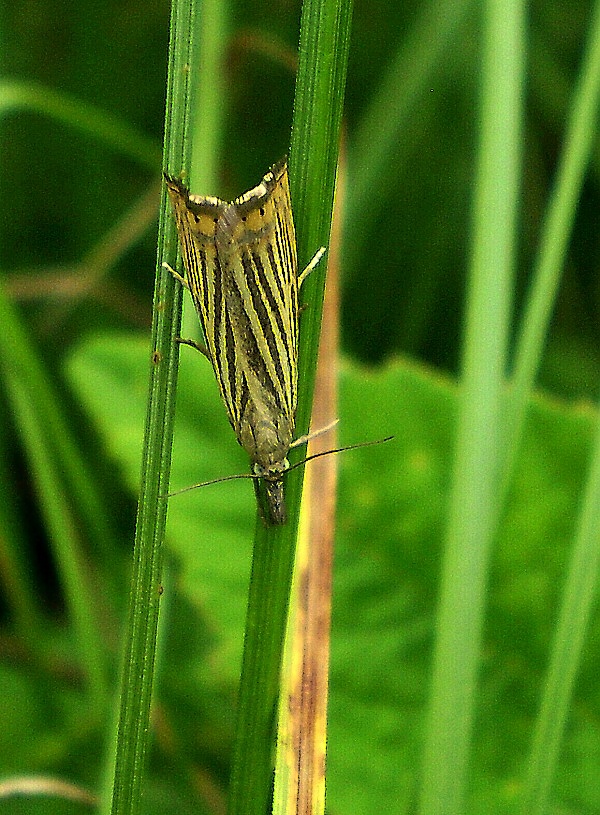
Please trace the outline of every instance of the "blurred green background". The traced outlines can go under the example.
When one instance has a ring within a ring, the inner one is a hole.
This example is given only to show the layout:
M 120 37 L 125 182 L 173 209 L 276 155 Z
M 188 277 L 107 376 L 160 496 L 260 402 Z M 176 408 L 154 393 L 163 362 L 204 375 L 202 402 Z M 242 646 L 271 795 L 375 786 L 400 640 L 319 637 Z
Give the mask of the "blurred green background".
M 347 217 L 342 250 L 342 434 L 348 442 L 396 433 L 395 450 L 360 451 L 341 461 L 340 516 L 333 642 L 329 794 L 331 812 L 413 812 L 451 457 L 464 304 L 477 133 L 481 30 L 478 2 L 401 3 L 355 2 L 341 167 Z M 1 171 L 1 280 L 57 392 L 66 422 L 93 473 L 93 489 L 105 510 L 104 547 L 75 520 L 110 688 L 115 687 L 120 632 L 126 601 L 147 374 L 165 91 L 169 4 L 20 1 L 2 4 Z M 514 812 L 583 476 L 599 372 L 600 155 L 597 144 L 581 200 L 538 385 L 550 396 L 539 402 L 514 487 L 491 582 L 481 698 L 476 727 L 470 812 Z M 242 482 L 180 499 L 170 510 L 171 561 L 168 570 L 153 764 L 147 792 L 147 812 L 223 812 L 253 519 L 252 492 Z M 94 707 L 80 653 L 36 469 L 28 458 L 11 397 L 0 392 L 4 606 L 0 653 L 0 750 L 0 777 L 53 775 L 97 792 L 104 765 L 109 702 Z M 254 185 L 289 144 L 300 5 L 286 0 L 229 3 L 218 186 L 195 192 L 233 197 Z M 590 3 L 560 1 L 529 5 L 525 156 L 514 302 L 515 322 L 521 309 L 563 138 L 563 129 L 589 23 Z M 204 364 L 183 355 L 173 486 L 245 469 Z M 600 701 L 597 688 L 596 626 L 588 649 L 557 794 L 564 812 L 600 813 Z M 0 813 L 85 812 L 86 803 L 0 796 Z

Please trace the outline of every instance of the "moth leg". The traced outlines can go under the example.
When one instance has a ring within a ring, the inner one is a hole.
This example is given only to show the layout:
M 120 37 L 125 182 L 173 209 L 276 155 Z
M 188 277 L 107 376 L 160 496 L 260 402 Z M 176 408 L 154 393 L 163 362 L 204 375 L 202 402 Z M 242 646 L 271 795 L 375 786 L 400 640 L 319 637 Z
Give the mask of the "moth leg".
M 184 288 L 189 289 L 187 280 L 182 276 L 168 264 L 166 262 L 162 262 L 162 267 L 169 271 L 176 281 L 177 280 Z
M 315 254 L 307 266 L 299 276 L 298 279 L 298 288 L 300 289 L 304 281 L 319 263 L 326 250 L 325 246 L 320 248 Z
M 185 339 L 180 337 L 176 337 L 176 342 L 183 345 L 187 345 L 197 350 L 203 355 L 212 363 L 211 357 L 207 347 L 206 346 L 191 339 Z
M 176 337 L 176 343 L 187 345 L 194 348 L 201 353 L 212 362 L 209 352 L 206 346 L 191 339 L 184 339 L 180 337 Z M 167 263 L 163 262 L 162 266 L 184 287 L 189 290 L 189 288 L 187 280 L 177 272 Z
M 300 437 L 291 443 L 290 449 L 304 444 L 319 436 L 328 432 L 334 428 L 338 423 L 340 419 L 335 419 L 326 426 L 315 431 L 309 433 Z

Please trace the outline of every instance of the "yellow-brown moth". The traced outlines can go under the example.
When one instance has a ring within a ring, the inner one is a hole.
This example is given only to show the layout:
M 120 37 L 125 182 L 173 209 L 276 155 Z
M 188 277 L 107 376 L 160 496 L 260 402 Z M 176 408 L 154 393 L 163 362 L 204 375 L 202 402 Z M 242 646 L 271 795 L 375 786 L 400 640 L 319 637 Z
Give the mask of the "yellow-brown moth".
M 179 179 L 165 175 L 168 193 L 173 207 L 186 275 L 185 279 L 170 270 L 189 290 L 203 330 L 206 346 L 203 351 L 211 361 L 228 417 L 239 443 L 249 455 L 254 479 L 264 479 L 266 507 L 259 507 L 266 522 L 274 525 L 286 523 L 283 476 L 289 466 L 287 456 L 291 447 L 306 441 L 306 437 L 293 441 L 297 402 L 298 292 L 302 282 L 321 257 L 323 250 L 319 251 L 302 274 L 298 276 L 296 243 L 289 188 L 287 162 L 283 159 L 272 167 L 257 186 L 231 202 L 214 197 L 192 195 Z

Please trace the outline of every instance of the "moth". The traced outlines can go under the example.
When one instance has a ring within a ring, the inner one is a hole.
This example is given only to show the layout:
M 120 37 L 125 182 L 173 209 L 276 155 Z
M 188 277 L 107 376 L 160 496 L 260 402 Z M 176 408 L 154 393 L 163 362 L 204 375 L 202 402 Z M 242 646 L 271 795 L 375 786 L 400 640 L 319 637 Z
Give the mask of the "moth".
M 215 197 L 192 195 L 179 179 L 165 174 L 168 193 L 174 211 L 185 271 L 185 279 L 170 268 L 171 273 L 189 290 L 203 330 L 206 348 L 200 348 L 212 364 L 229 420 L 239 443 L 248 453 L 261 513 L 268 524 L 278 525 L 286 522 L 283 475 L 289 469 L 288 454 L 291 447 L 304 443 L 308 437 L 294 440 L 298 374 L 298 292 L 303 281 L 319 260 L 325 250 L 319 250 L 307 268 L 298 276 L 296 242 L 289 188 L 287 161 L 283 159 L 269 170 L 257 186 L 230 202 Z M 257 479 L 264 480 L 266 507 L 261 507 Z M 195 342 L 182 340 L 197 347 Z

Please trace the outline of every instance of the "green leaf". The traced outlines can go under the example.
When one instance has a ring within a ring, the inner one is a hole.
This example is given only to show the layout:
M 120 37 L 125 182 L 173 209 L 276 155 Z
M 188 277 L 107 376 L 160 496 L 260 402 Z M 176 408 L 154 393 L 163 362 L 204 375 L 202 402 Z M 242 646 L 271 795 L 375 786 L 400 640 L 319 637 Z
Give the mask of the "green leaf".
M 416 790 L 423 713 L 429 684 L 429 662 L 437 605 L 438 576 L 448 494 L 457 394 L 454 382 L 415 364 L 399 360 L 375 372 L 346 361 L 341 370 L 340 427 L 343 444 L 395 435 L 393 442 L 339 454 L 338 538 L 336 548 L 328 752 L 328 800 L 331 810 L 374 814 L 384 809 L 407 812 Z M 479 718 L 474 743 L 473 811 L 504 812 L 519 792 L 514 780 L 526 755 L 574 521 L 589 451 L 594 411 L 538 399 L 533 406 L 497 550 L 490 595 Z M 197 666 L 198 692 L 214 692 L 231 701 L 239 673 L 255 503 L 250 483 L 234 480 L 170 498 L 167 538 L 178 563 L 178 587 L 211 632 L 210 652 L 194 657 L 171 645 L 169 629 L 164 633 L 171 674 L 181 673 L 184 656 Z M 96 424 L 132 491 L 137 489 L 145 399 L 147 339 L 116 335 L 88 339 L 73 354 L 68 370 L 72 385 Z M 209 363 L 191 350 L 182 349 L 172 473 L 173 489 L 206 479 L 247 471 L 248 463 L 227 421 Z M 586 716 L 575 716 L 558 786 L 573 792 L 569 774 L 580 762 L 581 745 L 600 734 Z M 596 625 L 584 661 L 578 704 L 594 704 L 593 658 L 598 629 Z M 233 712 L 225 708 L 220 715 L 231 721 Z

